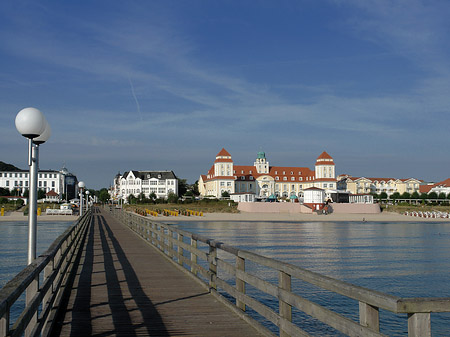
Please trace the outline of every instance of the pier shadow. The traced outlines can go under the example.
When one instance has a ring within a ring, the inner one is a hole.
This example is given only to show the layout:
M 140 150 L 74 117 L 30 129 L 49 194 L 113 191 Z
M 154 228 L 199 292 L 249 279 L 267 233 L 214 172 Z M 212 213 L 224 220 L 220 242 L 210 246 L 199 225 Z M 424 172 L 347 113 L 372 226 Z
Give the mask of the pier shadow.
M 133 336 L 142 335 L 142 329 L 146 330 L 147 335 L 170 336 L 160 315 L 152 302 L 143 290 L 137 275 L 120 244 L 103 216 L 98 216 L 100 234 L 104 256 L 104 261 L 109 305 L 115 329 L 113 333 L 117 335 L 122 335 Z M 133 322 L 130 312 L 139 310 L 141 323 Z M 119 280 L 118 270 L 116 268 L 115 264 L 119 263 L 125 278 L 125 283 Z M 131 305 L 127 309 L 126 301 L 135 303 L 135 308 Z M 127 288 L 130 294 L 123 295 Z M 116 253 L 116 263 L 114 260 L 113 253 Z M 134 329 L 140 328 L 139 333 Z M 108 240 L 112 245 L 112 249 L 108 243 Z
M 72 307 L 70 307 L 69 299 L 65 300 L 62 316 L 58 319 L 58 323 L 51 336 L 57 336 L 69 330 L 64 325 L 70 326 L 70 336 L 143 336 L 170 336 L 165 326 L 160 315 L 152 302 L 143 290 L 137 275 L 126 255 L 104 217 L 95 211 L 87 236 L 83 262 L 78 272 L 78 284 L 72 280 L 71 284 L 76 286 L 72 291 L 74 298 Z M 64 319 L 65 310 L 71 315 L 71 321 L 67 321 L 69 316 Z

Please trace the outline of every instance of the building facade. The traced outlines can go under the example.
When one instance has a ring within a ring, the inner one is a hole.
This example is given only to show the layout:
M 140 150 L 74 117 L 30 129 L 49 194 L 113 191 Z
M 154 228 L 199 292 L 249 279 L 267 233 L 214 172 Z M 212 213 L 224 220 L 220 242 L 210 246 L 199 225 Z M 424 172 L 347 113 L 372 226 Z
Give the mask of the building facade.
M 38 190 L 42 190 L 46 193 L 52 191 L 58 195 L 58 201 L 62 200 L 62 196 L 71 188 L 73 191 L 73 196 L 75 196 L 77 179 L 74 175 L 68 172 L 64 167 L 61 171 L 49 170 L 38 170 Z M 0 187 L 10 190 L 12 193 L 22 195 L 29 189 L 29 170 L 16 170 L 14 171 L 0 171 Z
M 138 197 L 142 192 L 147 199 L 153 193 L 159 198 L 167 198 L 171 192 L 172 193 L 178 196 L 178 180 L 173 171 L 127 171 L 122 175 L 119 173 L 114 180 L 114 184 L 111 188 L 110 192 L 112 200 L 122 200 L 126 203 L 130 195 Z
M 317 158 L 314 170 L 304 167 L 294 167 L 272 166 L 269 163 L 264 152 L 258 152 L 254 164 L 246 166 L 234 164 L 231 156 L 224 148 L 217 154 L 213 164 L 206 175 L 201 175 L 198 184 L 200 195 L 205 197 L 207 196 L 219 198 L 226 192 L 231 195 L 236 194 L 250 193 L 255 194 L 256 198 L 265 199 L 275 196 L 279 198 L 290 198 L 294 196 L 301 199 L 304 195 L 304 190 L 313 187 L 320 188 L 326 190 L 336 190 L 335 165 L 333 159 L 328 153 L 324 152 Z
M 375 194 L 386 193 L 388 197 L 397 192 L 401 194 L 407 192 L 411 194 L 415 192 L 419 192 L 421 181 L 414 178 L 403 179 L 391 178 L 377 178 L 355 177 L 344 175 L 339 177 L 338 178 L 338 189 L 341 190 L 347 191 L 352 194 L 366 194 L 370 193 Z
M 448 197 L 450 193 L 450 178 L 449 178 L 445 180 L 437 183 L 432 184 L 427 184 L 420 186 L 420 192 L 423 193 L 429 193 L 434 192 L 438 194 L 438 195 L 442 193 L 443 193 Z

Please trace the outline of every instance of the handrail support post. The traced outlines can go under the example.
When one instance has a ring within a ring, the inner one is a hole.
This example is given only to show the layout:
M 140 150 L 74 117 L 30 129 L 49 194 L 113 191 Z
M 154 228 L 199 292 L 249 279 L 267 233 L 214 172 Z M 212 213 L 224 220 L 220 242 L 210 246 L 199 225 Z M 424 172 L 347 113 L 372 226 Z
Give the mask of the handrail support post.
M 379 332 L 379 308 L 377 307 L 372 306 L 364 302 L 359 302 L 359 308 L 360 324 L 363 326 L 370 328 L 375 331 Z
M 431 337 L 431 318 L 430 313 L 409 313 L 408 316 L 408 337 Z
M 292 306 L 285 302 L 280 299 L 279 302 L 279 313 L 281 317 L 289 321 L 290 322 L 292 322 Z M 287 274 L 283 271 L 279 271 L 279 288 L 290 292 L 291 290 L 291 275 Z M 280 328 L 280 337 L 287 337 L 291 335 Z

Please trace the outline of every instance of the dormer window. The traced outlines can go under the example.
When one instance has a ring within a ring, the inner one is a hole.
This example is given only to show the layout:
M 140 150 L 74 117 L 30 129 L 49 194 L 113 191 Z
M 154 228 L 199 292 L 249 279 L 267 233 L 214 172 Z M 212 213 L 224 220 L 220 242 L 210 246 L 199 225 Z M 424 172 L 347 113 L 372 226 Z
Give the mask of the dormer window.
M 250 170 L 249 173 L 252 174 L 252 170 Z
M 284 176 L 286 174 L 284 170 L 283 173 Z
M 290 180 L 295 181 L 295 178 L 293 177 L 290 178 L 292 179 Z
M 275 180 L 279 180 L 279 177 L 277 176 L 276 175 Z
M 287 177 L 283 177 L 283 180 L 286 181 L 287 181 Z
M 276 172 L 275 170 L 275 174 L 278 174 L 277 170 Z
M 291 171 L 291 175 L 295 174 L 293 173 L 295 172 Z
M 241 176 L 241 180 L 245 180 L 245 176 Z
M 253 180 L 253 176 L 250 176 L 250 180 Z

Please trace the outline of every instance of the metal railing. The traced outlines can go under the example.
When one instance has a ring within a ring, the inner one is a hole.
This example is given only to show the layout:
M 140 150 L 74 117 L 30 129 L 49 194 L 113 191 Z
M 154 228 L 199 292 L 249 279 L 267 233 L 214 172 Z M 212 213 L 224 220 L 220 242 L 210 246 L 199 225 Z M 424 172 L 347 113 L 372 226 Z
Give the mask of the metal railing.
M 56 239 L 47 251 L 37 258 L 10 281 L 0 290 L 0 337 L 7 336 L 47 336 L 52 329 L 59 306 L 67 287 L 69 277 L 74 270 L 74 262 L 80 251 L 91 219 L 91 212 L 88 212 Z M 25 293 L 26 297 L 24 309 L 13 323 L 10 320 L 11 309 Z
M 368 289 L 312 272 L 294 265 L 266 257 L 244 250 L 159 222 L 152 222 L 144 217 L 117 209 L 111 209 L 112 213 L 121 221 L 128 226 L 178 266 L 197 279 L 226 305 L 250 323 L 256 322 L 245 314 L 246 307 L 249 307 L 279 328 L 280 336 L 308 336 L 310 335 L 292 321 L 292 309 L 294 308 L 349 336 L 384 336 L 380 331 L 379 309 L 381 309 L 397 314 L 407 314 L 408 335 L 412 337 L 422 337 L 431 336 L 431 313 L 450 312 L 450 298 L 402 298 Z M 302 280 L 323 290 L 342 295 L 359 303 L 359 323 L 311 301 L 290 290 L 292 279 Z M 263 279 L 246 270 L 246 263 L 262 266 L 278 273 L 278 285 Z M 261 302 L 257 297 L 253 297 L 245 292 L 248 285 L 274 297 L 278 302 L 278 312 Z M 220 257 L 218 252 L 225 252 L 229 255 L 234 256 L 235 262 L 231 263 Z M 229 297 L 234 297 L 235 303 L 229 301 L 217 291 L 218 288 Z M 274 334 L 261 326 L 257 328 L 268 336 Z M 227 275 L 228 281 L 223 277 L 218 274 Z M 203 260 L 203 268 L 198 259 Z M 230 277 L 235 280 L 229 284 Z

